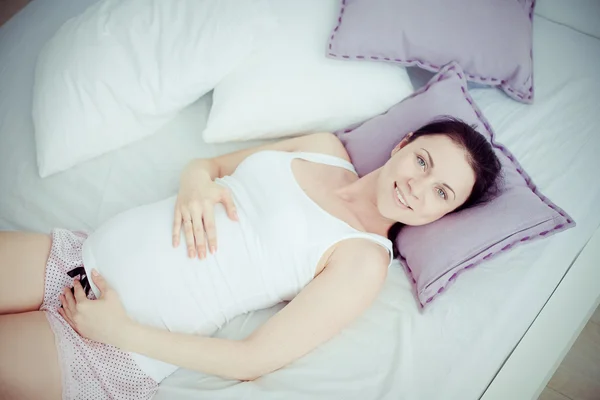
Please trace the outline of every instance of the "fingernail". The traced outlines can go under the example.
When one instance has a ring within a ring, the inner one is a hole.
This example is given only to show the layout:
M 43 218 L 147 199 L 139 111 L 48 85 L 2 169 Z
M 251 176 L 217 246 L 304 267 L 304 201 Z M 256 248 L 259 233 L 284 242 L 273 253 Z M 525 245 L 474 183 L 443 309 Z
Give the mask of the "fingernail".
M 99 274 L 97 270 L 96 269 L 92 269 L 92 275 L 94 276 L 98 276 Z
M 210 250 L 211 254 L 214 254 L 216 250 L 216 248 L 214 245 L 210 247 Z

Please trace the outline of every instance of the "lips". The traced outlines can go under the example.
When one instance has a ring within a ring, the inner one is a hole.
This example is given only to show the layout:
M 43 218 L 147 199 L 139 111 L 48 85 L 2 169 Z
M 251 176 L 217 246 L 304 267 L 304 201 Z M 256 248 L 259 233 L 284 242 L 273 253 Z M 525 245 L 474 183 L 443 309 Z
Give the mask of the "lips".
M 394 198 L 397 204 L 402 208 L 412 210 L 405 198 L 398 187 L 396 183 L 394 183 Z

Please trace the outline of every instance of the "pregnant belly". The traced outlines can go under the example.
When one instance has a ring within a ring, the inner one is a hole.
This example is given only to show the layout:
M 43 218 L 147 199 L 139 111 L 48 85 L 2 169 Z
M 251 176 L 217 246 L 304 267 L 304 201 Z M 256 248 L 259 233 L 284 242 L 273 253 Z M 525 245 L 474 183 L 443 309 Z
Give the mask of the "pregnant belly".
M 185 245 L 173 250 L 171 244 L 171 230 L 174 205 L 177 198 L 174 196 L 159 202 L 142 206 L 121 213 L 106 222 L 88 237 L 83 246 L 83 261 L 88 277 L 93 267 L 97 269 L 118 293 L 129 315 L 140 322 L 156 326 L 163 325 L 156 310 L 160 300 L 156 298 L 159 285 L 156 274 L 159 264 L 171 264 L 176 260 L 185 258 Z M 92 289 L 97 297 L 99 294 L 97 287 L 91 282 Z
M 260 263 L 253 262 L 248 250 L 253 247 L 245 240 L 243 213 L 239 222 L 230 221 L 222 205 L 215 208 L 215 221 L 219 238 L 219 248 L 216 255 L 209 255 L 205 260 L 189 259 L 182 232 L 181 244 L 173 249 L 171 239 L 173 212 L 176 200 L 174 196 L 159 202 L 134 208 L 118 215 L 109 220 L 87 238 L 83 246 L 83 261 L 88 277 L 93 267 L 98 270 L 118 293 L 127 312 L 135 320 L 141 323 L 173 331 L 209 335 L 213 333 L 228 320 L 246 311 L 258 294 L 264 296 L 264 280 L 256 269 Z M 98 289 L 90 282 L 93 291 L 98 296 Z

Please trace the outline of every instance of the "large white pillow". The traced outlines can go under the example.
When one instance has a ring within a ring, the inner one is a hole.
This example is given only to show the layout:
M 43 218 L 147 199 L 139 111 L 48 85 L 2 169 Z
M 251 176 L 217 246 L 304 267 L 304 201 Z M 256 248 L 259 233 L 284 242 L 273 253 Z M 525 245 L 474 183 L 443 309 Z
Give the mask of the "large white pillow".
M 213 96 L 213 105 L 203 137 L 206 142 L 212 143 L 287 136 L 315 131 L 331 131 L 369 118 L 385 111 L 411 93 L 413 89 L 405 69 L 399 66 L 376 62 L 343 61 L 326 58 L 327 43 L 339 13 L 339 0 L 270 0 L 271 7 L 279 22 L 276 32 L 269 38 L 266 45 L 246 60 L 216 86 Z
M 62 26 L 44 47 L 37 62 L 33 104 L 33 119 L 35 127 L 39 173 L 43 177 L 53 174 L 154 133 L 182 109 L 209 91 L 242 60 L 250 54 L 274 25 L 274 19 L 266 0 L 102 0 Z

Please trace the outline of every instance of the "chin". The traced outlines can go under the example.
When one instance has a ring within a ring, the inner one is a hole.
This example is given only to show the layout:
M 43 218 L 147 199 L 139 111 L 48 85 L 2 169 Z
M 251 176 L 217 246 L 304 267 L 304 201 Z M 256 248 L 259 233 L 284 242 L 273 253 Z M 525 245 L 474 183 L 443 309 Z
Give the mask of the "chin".
M 387 219 L 394 221 L 395 223 L 399 223 L 405 226 L 416 226 L 421 225 L 416 220 L 415 222 L 413 218 L 408 218 L 397 214 Z
M 396 221 L 406 226 L 416 226 L 423 225 L 418 222 L 410 219 L 400 218 Z

